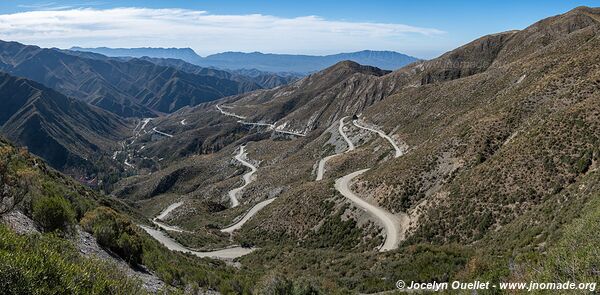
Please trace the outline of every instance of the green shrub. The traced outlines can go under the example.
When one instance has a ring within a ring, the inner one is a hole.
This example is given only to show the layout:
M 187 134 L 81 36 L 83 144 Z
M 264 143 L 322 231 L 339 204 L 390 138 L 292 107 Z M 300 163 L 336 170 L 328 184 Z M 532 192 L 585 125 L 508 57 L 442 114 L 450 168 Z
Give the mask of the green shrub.
M 293 294 L 293 283 L 286 278 L 278 275 L 271 275 L 263 279 L 263 281 L 258 284 L 257 288 L 258 294 L 265 294 L 280 295 Z
M 0 264 L 0 288 L 2 294 L 10 295 L 15 294 L 32 294 L 32 287 L 30 283 L 25 276 L 25 270 L 22 269 L 13 265 L 6 264 L 4 262 Z
M 335 215 L 331 216 L 325 220 L 324 224 L 316 231 L 312 232 L 306 242 L 306 245 L 319 248 L 333 248 L 347 250 L 355 248 L 359 245 L 362 234 L 362 229 L 358 227 L 353 219 L 342 220 L 343 209 Z
M 89 259 L 82 257 L 71 243 L 53 234 L 22 236 L 16 234 L 4 226 L 0 224 L 0 294 L 145 294 L 138 282 L 130 279 L 121 272 L 115 269 L 114 265 L 110 265 L 102 261 Z
M 138 228 L 127 218 L 108 207 L 99 207 L 87 213 L 86 213 L 80 222 L 84 230 L 94 235 L 99 244 L 109 249 L 117 254 L 132 265 L 141 264 L 143 255 L 142 240 Z
M 597 194 L 594 199 L 588 203 L 586 209 L 581 217 L 573 220 L 572 222 L 564 227 L 562 236 L 558 242 L 550 246 L 546 254 L 539 263 L 528 263 L 530 277 L 533 281 L 546 282 L 560 282 L 593 283 L 597 282 L 599 277 L 598 268 L 600 264 L 600 246 L 597 244 L 600 239 L 600 200 Z M 584 294 L 593 293 L 586 290 L 572 291 L 573 294 Z
M 33 205 L 33 219 L 47 231 L 50 232 L 58 230 L 67 230 L 75 221 L 75 213 L 67 200 L 60 196 L 50 196 L 48 197 L 43 197 L 35 201 Z
M 592 163 L 593 155 L 592 151 L 588 149 L 583 155 L 583 156 L 578 159 L 574 168 L 575 172 L 580 174 L 583 173 L 587 172 Z

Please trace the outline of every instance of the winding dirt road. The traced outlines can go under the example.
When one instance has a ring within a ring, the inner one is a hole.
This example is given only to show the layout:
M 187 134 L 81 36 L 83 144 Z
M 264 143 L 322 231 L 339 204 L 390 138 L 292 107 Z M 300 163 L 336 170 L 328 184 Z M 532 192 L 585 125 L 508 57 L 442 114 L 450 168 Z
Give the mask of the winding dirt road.
M 328 160 L 341 154 L 340 152 L 340 154 L 336 154 L 328 156 L 320 160 L 318 164 L 317 174 L 316 181 L 319 181 L 323 179 L 325 169 L 325 165 Z M 348 149 L 343 153 L 345 153 L 349 152 L 355 149 L 354 145 L 347 136 L 343 130 L 344 122 L 344 120 L 348 117 L 344 117 L 340 119 L 339 124 L 338 131 L 348 145 Z
M 222 259 L 232 259 L 240 257 L 248 254 L 257 249 L 253 248 L 233 247 L 212 251 L 202 252 L 193 250 L 186 247 L 182 245 L 167 235 L 162 231 L 143 225 L 139 225 L 140 227 L 155 239 L 169 249 L 169 250 L 187 253 L 203 258 L 207 257 L 211 258 Z
M 212 251 L 202 252 L 187 248 L 160 230 L 143 225 L 139 225 L 140 227 L 155 239 L 169 249 L 169 250 L 190 253 L 199 257 L 207 257 L 221 259 L 233 259 L 250 253 L 257 249 L 251 248 L 233 247 Z M 174 210 L 185 203 L 181 201 L 170 205 L 153 219 L 153 223 L 165 231 L 184 232 L 184 231 L 177 227 L 169 226 L 159 221 L 165 218 Z
M 405 232 L 409 224 L 409 216 L 403 213 L 398 216 L 393 214 L 378 206 L 372 204 L 364 200 L 351 191 L 349 187 L 353 179 L 358 176 L 369 170 L 370 169 L 364 169 L 352 173 L 340 178 L 335 181 L 335 189 L 339 191 L 342 195 L 350 200 L 359 207 L 364 209 L 369 214 L 376 219 L 382 224 L 386 233 L 385 241 L 379 250 L 381 252 L 395 249 L 398 247 L 399 243 L 404 237 Z
M 125 159 L 124 162 L 125 165 L 133 169 L 135 169 L 135 166 L 127 161 L 127 159 Z
M 252 175 L 258 170 L 255 166 L 245 160 L 245 146 L 241 146 L 239 153 L 236 155 L 235 159 L 242 163 L 245 166 L 251 169 L 251 171 L 243 175 L 244 185 L 240 187 L 233 189 L 228 192 L 232 204 L 232 208 L 238 206 L 239 202 L 237 198 L 238 193 L 246 187 L 252 180 Z M 240 229 L 243 225 L 261 210 L 268 205 L 273 202 L 276 198 L 272 198 L 258 203 L 251 208 L 239 221 L 232 225 L 228 227 L 220 230 L 223 232 L 231 233 L 236 230 Z
M 255 166 L 248 162 L 244 159 L 245 155 L 245 146 L 241 146 L 239 153 L 234 158 L 245 166 L 251 169 L 251 171 L 243 175 L 244 184 L 240 187 L 233 189 L 228 192 L 233 208 L 239 205 L 239 200 L 238 202 L 237 194 L 247 186 L 252 181 L 251 176 L 258 170 Z
M 186 232 L 180 228 L 175 226 L 171 226 L 164 223 L 161 221 L 164 219 L 174 210 L 182 205 L 183 205 L 183 201 L 179 201 L 181 202 L 177 202 L 170 205 L 165 209 L 157 216 L 152 220 L 154 224 L 155 224 L 161 228 L 168 231 L 181 232 Z
M 169 137 L 171 137 L 172 139 L 173 135 L 157 130 L 157 128 L 155 127 L 151 130 L 158 134 Z
M 395 158 L 399 157 L 403 155 L 403 151 L 390 136 L 386 135 L 383 131 L 378 130 L 358 124 L 358 120 L 353 120 L 353 124 L 357 127 L 363 129 L 373 132 L 377 133 L 379 136 L 386 140 L 391 144 L 395 151 Z
M 226 228 L 220 230 L 223 232 L 231 233 L 234 231 L 239 229 L 248 221 L 261 210 L 268 205 L 273 202 L 276 198 L 272 198 L 258 203 L 251 208 L 244 216 L 243 218 L 234 224 Z
M 246 119 L 246 117 L 234 114 L 235 113 L 228 112 L 223 110 L 220 105 L 216 105 L 216 108 L 224 115 L 234 117 L 242 120 L 245 119 Z
M 283 129 L 284 126 L 281 126 L 277 127 L 276 124 L 264 123 L 249 122 L 245 121 L 246 117 L 235 114 L 230 112 L 224 111 L 220 105 L 216 105 L 216 108 L 224 115 L 234 117 L 238 119 L 237 123 L 239 123 L 245 125 L 258 126 L 267 127 L 270 131 L 297 136 L 304 137 L 307 135 L 304 133 L 296 132 Z

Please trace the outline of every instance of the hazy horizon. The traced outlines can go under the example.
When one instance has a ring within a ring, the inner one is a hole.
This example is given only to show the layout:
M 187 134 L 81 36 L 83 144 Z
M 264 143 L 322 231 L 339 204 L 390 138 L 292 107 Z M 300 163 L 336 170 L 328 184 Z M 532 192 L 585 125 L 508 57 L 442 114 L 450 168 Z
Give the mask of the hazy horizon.
M 225 5 L 217 1 L 190 2 L 186 1 L 141 1 L 129 0 L 116 3 L 97 1 L 63 1 L 41 2 L 14 1 L 0 4 L 0 39 L 47 47 L 70 48 L 75 46 L 84 47 L 135 48 L 139 47 L 190 48 L 202 56 L 223 52 L 257 52 L 282 54 L 324 55 L 365 50 L 394 51 L 424 59 L 430 59 L 483 35 L 516 29 L 522 29 L 536 20 L 561 13 L 579 5 L 594 5 L 593 1 L 534 1 L 523 3 L 516 1 L 476 4 L 461 1 L 449 3 L 440 1 L 428 4 L 406 3 L 391 1 L 372 3 L 349 1 L 342 5 L 329 1 L 313 1 L 272 5 L 256 1 L 232 1 Z

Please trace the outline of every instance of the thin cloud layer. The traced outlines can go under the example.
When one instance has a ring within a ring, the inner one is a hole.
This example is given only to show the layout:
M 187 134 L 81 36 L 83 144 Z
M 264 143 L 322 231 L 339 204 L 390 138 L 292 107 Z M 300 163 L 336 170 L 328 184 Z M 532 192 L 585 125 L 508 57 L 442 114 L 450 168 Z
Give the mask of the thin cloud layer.
M 340 21 L 329 20 L 316 16 L 309 16 L 286 18 L 260 14 L 240 15 L 215 15 L 205 11 L 178 9 L 121 8 L 105 9 L 79 8 L 58 10 L 40 10 L 0 15 L 0 38 L 4 40 L 16 41 L 48 47 L 68 48 L 75 45 L 90 47 L 102 46 L 115 47 L 190 47 L 203 54 L 232 50 L 241 51 L 283 52 L 298 53 L 318 53 L 366 49 L 382 49 L 401 50 L 405 47 L 421 44 L 444 33 L 440 30 L 399 24 Z

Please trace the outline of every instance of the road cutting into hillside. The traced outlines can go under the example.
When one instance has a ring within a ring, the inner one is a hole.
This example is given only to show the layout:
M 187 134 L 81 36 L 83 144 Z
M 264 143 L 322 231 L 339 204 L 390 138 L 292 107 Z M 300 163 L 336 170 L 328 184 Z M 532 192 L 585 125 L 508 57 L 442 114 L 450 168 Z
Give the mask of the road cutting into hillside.
M 223 115 L 238 118 L 237 123 L 245 125 L 247 125 L 265 127 L 274 132 L 285 134 L 286 134 L 297 136 L 304 137 L 307 135 L 304 133 L 296 132 L 283 129 L 282 126 L 277 127 L 276 124 L 244 121 L 246 117 L 235 114 L 235 113 L 224 111 L 220 105 L 216 105 L 216 107 Z
M 125 165 L 133 169 L 135 169 L 135 166 L 127 161 L 127 159 L 125 159 L 124 162 Z
M 157 130 L 157 128 L 155 127 L 151 130 L 158 134 L 169 137 L 173 137 L 173 135 Z
M 170 205 L 165 209 L 157 216 L 153 219 L 153 223 L 160 227 L 161 228 L 168 231 L 181 232 L 185 232 L 185 231 L 178 227 L 165 224 L 163 221 L 172 211 L 181 206 L 185 202 L 181 201 L 177 202 Z
M 216 107 L 223 115 L 228 116 L 234 117 L 241 120 L 246 119 L 246 117 L 234 114 L 235 113 L 228 112 L 223 110 L 220 105 L 216 105 Z
M 322 180 L 324 175 L 325 169 L 325 165 L 328 160 L 341 154 L 341 153 L 337 154 L 336 154 L 328 156 L 320 160 L 318 164 L 317 174 L 316 181 L 318 181 Z M 348 148 L 344 153 L 350 152 L 351 151 L 355 149 L 355 147 L 343 130 L 344 124 L 344 120 L 348 117 L 344 117 L 340 119 L 339 124 L 338 131 L 342 137 L 346 142 L 348 146 Z
M 264 123 L 258 123 L 250 122 L 239 120 L 237 122 L 244 125 L 258 126 L 262 127 L 266 127 L 269 129 L 274 129 L 275 127 L 275 125 L 274 124 Z
M 251 169 L 251 171 L 243 175 L 244 184 L 240 187 L 233 189 L 228 192 L 229 197 L 231 201 L 232 207 L 236 207 L 239 205 L 239 201 L 236 195 L 245 188 L 252 180 L 252 175 L 258 170 L 255 166 L 248 162 L 244 159 L 245 155 L 245 146 L 241 146 L 239 153 L 234 158 L 245 166 Z
M 261 210 L 268 205 L 273 202 L 276 198 L 272 198 L 258 203 L 251 208 L 244 216 L 244 217 L 237 222 L 230 226 L 220 230 L 223 232 L 231 233 L 236 230 L 238 230 L 248 221 Z
M 153 118 L 143 118 L 138 122 L 133 130 L 134 137 L 138 137 L 143 130 L 144 132 L 144 130 L 146 126 L 152 119 Z M 139 129 L 138 131 L 138 127 L 140 127 Z M 141 123 L 141 127 L 140 125 Z
M 151 236 L 170 250 L 189 253 L 199 257 L 205 257 L 221 259 L 233 259 L 250 253 L 256 249 L 251 248 L 235 247 L 203 252 L 198 251 L 185 247 L 162 231 L 143 225 L 138 225 Z M 174 210 L 185 203 L 181 201 L 170 205 L 152 220 L 154 224 L 165 231 L 182 232 L 187 232 L 179 228 L 164 224 L 161 220 L 165 218 Z
M 400 241 L 404 239 L 405 232 L 409 225 L 410 220 L 407 214 L 403 213 L 395 215 L 380 207 L 372 204 L 364 200 L 351 191 L 350 186 L 353 179 L 358 176 L 369 170 L 370 169 L 364 169 L 352 173 L 340 178 L 335 181 L 335 189 L 341 193 L 345 197 L 361 208 L 365 210 L 383 226 L 386 234 L 385 241 L 379 250 L 380 252 L 392 250 L 397 248 Z
M 378 130 L 358 124 L 358 120 L 353 120 L 353 124 L 357 127 L 363 129 L 373 132 L 377 133 L 379 136 L 386 140 L 391 144 L 395 151 L 395 158 L 399 157 L 403 155 L 403 151 L 390 136 L 386 135 L 383 131 Z
M 176 251 L 180 252 L 189 253 L 198 257 L 205 258 L 210 258 L 223 259 L 227 260 L 237 258 L 249 254 L 257 248 L 252 248 L 234 247 L 210 251 L 203 252 L 194 250 L 186 247 L 182 245 L 167 235 L 162 231 L 143 225 L 139 225 L 140 227 L 156 240 L 162 244 L 167 248 L 172 251 Z

